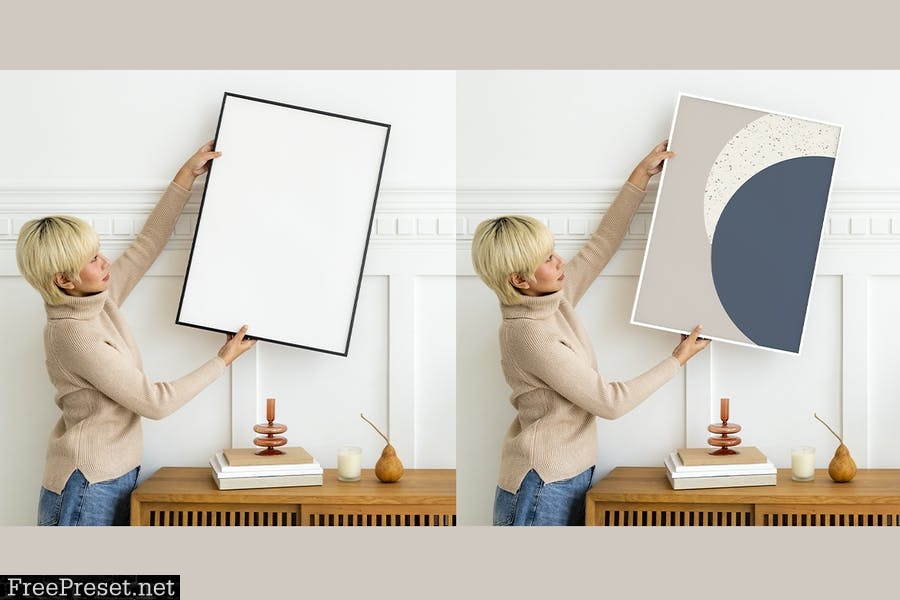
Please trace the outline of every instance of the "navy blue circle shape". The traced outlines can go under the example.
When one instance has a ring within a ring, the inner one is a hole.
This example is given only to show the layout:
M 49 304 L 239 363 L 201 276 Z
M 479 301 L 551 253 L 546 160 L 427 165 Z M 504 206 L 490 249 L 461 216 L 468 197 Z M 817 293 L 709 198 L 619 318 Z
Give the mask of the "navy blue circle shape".
M 834 157 L 811 156 L 790 159 L 775 164 L 755 174 L 738 189 L 727 203 L 716 226 L 711 249 L 711 267 L 714 284 L 721 304 L 735 325 L 756 345 L 795 353 L 799 352 L 834 165 Z

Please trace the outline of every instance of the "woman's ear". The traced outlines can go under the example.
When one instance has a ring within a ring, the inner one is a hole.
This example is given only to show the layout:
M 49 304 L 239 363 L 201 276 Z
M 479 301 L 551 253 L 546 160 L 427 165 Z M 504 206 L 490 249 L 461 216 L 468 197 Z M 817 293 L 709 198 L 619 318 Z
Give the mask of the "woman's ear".
M 75 284 L 66 274 L 62 273 L 57 273 L 53 279 L 55 285 L 60 288 L 64 290 L 70 290 L 75 288 Z
M 528 280 L 519 273 L 511 273 L 508 279 L 509 283 L 514 287 L 521 290 L 527 289 L 531 288 Z

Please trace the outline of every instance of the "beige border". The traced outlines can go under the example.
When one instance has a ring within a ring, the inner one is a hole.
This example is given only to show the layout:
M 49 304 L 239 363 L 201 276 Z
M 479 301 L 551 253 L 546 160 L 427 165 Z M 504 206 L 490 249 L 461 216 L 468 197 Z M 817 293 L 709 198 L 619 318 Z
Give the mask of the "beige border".
M 357 10 L 343 2 L 232 2 L 160 0 L 156 2 L 19 0 L 17 7 L 6 1 L 0 26 L 0 68 L 674 68 L 899 68 L 895 15 L 885 13 L 891 3 L 862 0 L 840 5 L 844 13 L 820 2 L 758 0 L 749 4 L 714 1 L 670 2 L 561 2 L 462 0 L 440 3 L 421 0 L 366 2 Z M 249 598 L 252 594 L 306 592 L 308 597 L 459 598 L 466 592 L 493 593 L 527 598 L 575 593 L 624 598 L 683 598 L 722 593 L 731 598 L 759 598 L 803 589 L 805 597 L 855 597 L 867 590 L 890 590 L 895 569 L 891 553 L 879 550 L 896 541 L 894 531 L 602 530 L 497 531 L 490 528 L 460 528 L 455 531 L 292 531 L 276 534 L 269 530 L 70 531 L 2 528 L 4 573 L 180 573 L 184 598 Z M 12 485 L 0 493 L 15 493 Z
M 756 0 L 750 3 L 731 3 L 712 0 L 617 2 L 586 0 L 457 0 L 453 2 L 406 0 L 315 2 L 308 0 L 213 0 L 126 2 L 120 0 L 42 1 L 4 2 L 3 24 L 0 28 L 0 68 L 253 68 L 545 68 L 552 69 L 591 68 L 898 68 L 900 55 L 896 50 L 896 19 L 889 18 L 890 3 L 866 0 L 835 6 L 809 0 Z

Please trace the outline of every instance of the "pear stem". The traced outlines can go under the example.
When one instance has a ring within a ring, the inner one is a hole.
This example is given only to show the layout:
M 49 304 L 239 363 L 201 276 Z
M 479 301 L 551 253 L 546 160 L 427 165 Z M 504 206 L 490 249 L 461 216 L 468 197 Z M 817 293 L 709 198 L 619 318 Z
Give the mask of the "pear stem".
M 389 439 L 370 421 L 361 413 L 360 414 L 361 418 L 365 421 L 371 426 L 372 426 L 379 435 L 383 438 L 384 438 L 387 444 L 390 444 Z
M 842 438 L 836 433 L 834 431 L 831 427 L 820 418 L 818 416 L 814 411 L 814 417 L 818 420 L 838 439 L 840 443 L 843 443 Z

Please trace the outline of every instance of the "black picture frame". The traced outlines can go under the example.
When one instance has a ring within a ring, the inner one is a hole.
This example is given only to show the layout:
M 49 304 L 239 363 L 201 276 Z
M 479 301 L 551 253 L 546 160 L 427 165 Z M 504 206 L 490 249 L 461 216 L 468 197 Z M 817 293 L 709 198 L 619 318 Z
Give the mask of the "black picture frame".
M 249 336 L 259 340 L 342 356 L 348 354 L 391 128 L 390 124 L 225 91 L 213 146 L 223 154 L 212 162 L 207 175 L 176 318 L 176 324 L 231 334 L 247 323 Z

